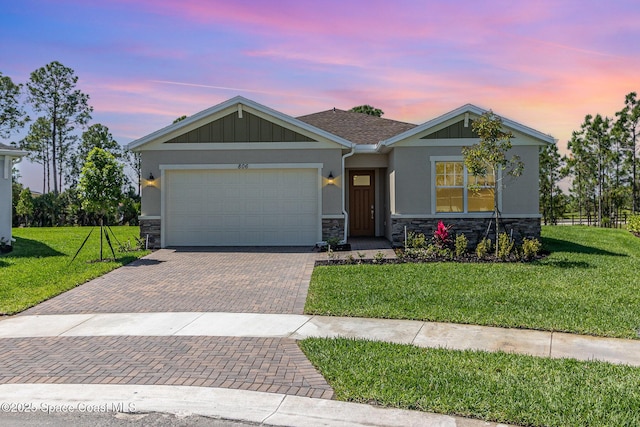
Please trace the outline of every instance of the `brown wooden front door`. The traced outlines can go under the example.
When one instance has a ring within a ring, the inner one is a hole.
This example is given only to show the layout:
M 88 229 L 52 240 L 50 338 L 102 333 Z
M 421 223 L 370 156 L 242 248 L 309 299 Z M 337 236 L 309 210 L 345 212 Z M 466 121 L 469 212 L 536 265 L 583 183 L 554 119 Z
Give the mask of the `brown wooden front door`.
M 350 172 L 349 189 L 349 228 L 351 236 L 375 236 L 375 190 L 374 186 L 375 176 L 374 171 L 370 170 L 364 171 L 355 170 Z

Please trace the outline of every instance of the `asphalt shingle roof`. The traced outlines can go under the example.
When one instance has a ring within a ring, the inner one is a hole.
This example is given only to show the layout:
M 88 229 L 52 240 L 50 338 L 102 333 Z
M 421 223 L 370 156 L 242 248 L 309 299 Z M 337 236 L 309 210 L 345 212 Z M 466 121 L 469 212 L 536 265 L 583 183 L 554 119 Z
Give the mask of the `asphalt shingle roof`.
M 381 141 L 404 132 L 417 126 L 418 125 L 378 117 L 360 113 L 335 109 L 324 111 L 303 116 L 296 118 L 306 123 L 341 137 L 356 144 L 376 144 Z

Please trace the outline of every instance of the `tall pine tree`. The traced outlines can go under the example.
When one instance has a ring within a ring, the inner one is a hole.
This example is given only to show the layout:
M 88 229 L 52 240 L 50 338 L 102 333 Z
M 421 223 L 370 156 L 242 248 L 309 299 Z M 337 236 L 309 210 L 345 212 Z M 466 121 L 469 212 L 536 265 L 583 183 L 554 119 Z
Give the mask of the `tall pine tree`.
M 27 84 L 28 100 L 36 112 L 43 114 L 51 126 L 50 137 L 51 170 L 53 179 L 53 190 L 56 195 L 62 186 L 60 182 L 62 175 L 61 170 L 64 158 L 71 152 L 70 146 L 73 142 L 71 135 L 76 126 L 86 124 L 91 117 L 92 107 L 88 105 L 89 96 L 77 89 L 78 78 L 72 69 L 64 66 L 59 62 L 55 61 L 31 73 L 30 80 Z

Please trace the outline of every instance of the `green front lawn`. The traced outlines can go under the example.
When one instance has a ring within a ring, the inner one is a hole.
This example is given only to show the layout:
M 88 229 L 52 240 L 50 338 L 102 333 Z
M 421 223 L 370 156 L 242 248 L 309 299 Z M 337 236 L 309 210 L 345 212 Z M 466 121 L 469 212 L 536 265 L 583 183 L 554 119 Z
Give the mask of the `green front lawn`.
M 490 421 L 530 426 L 640 426 L 640 368 L 616 365 L 600 362 L 584 362 L 567 359 L 551 359 L 511 354 L 419 348 L 406 345 L 344 339 L 327 339 L 313 338 L 300 342 L 301 348 L 333 388 L 338 400 L 350 401 L 469 417 Z
M 146 251 L 130 252 L 116 252 L 116 262 L 89 262 L 99 259 L 99 228 L 96 227 L 87 243 L 73 263 L 69 264 L 72 258 L 90 231 L 90 227 L 61 227 L 57 228 L 22 228 L 13 230 L 15 240 L 13 252 L 0 256 L 0 314 L 11 314 L 19 312 L 123 265 L 127 264 L 150 252 Z M 134 237 L 139 236 L 139 227 L 111 227 L 120 243 L 128 241 L 135 245 Z M 109 248 L 105 241 L 104 258 L 113 258 Z M 113 242 L 116 251 L 118 245 Z
M 320 266 L 314 269 L 305 310 L 307 314 L 410 319 L 558 331 L 624 338 L 637 338 L 640 327 L 640 239 L 623 230 L 570 226 L 543 227 L 543 246 L 552 254 L 546 258 L 532 263 L 477 264 L 449 263 Z

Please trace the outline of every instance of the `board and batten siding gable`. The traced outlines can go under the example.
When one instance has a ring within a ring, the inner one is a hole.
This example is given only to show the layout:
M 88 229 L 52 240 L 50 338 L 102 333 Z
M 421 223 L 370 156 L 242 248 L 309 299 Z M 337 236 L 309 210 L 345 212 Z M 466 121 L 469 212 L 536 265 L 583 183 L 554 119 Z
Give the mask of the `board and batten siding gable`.
M 464 138 L 478 138 L 478 136 L 472 129 L 472 121 L 468 122 L 467 126 L 464 125 L 466 121 L 461 120 L 444 128 L 439 130 L 437 130 L 422 137 L 419 139 L 441 139 Z
M 186 133 L 173 138 L 164 143 L 223 143 L 246 142 L 316 142 L 315 140 L 292 130 L 271 122 L 255 115 L 249 112 L 245 111 L 242 118 L 239 118 L 237 113 L 233 112 L 219 119 L 206 124 Z

